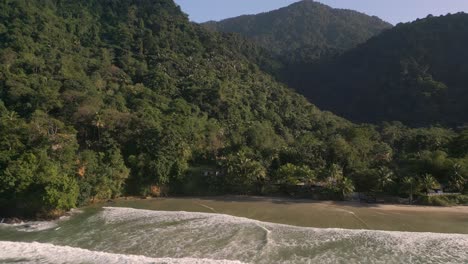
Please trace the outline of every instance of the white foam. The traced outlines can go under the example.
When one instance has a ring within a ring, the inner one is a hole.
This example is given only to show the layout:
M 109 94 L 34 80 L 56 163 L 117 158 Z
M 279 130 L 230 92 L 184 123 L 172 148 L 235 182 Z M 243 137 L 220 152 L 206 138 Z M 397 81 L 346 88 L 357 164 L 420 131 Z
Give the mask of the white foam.
M 58 256 L 62 255 L 73 261 L 73 257 L 87 256 L 82 262 L 133 263 L 137 262 L 148 263 L 146 259 L 151 263 L 227 263 L 216 260 L 236 260 L 248 263 L 378 263 L 468 263 L 468 235 L 364 230 L 330 229 L 299 227 L 265 222 L 222 214 L 189 212 L 172 212 L 113 207 L 106 207 L 97 213 L 82 220 L 72 227 L 64 225 L 58 232 L 45 233 L 41 241 L 73 247 L 59 247 L 62 253 L 48 249 L 53 245 L 34 244 L 16 245 L 19 249 L 13 252 L 19 253 L 25 250 L 30 258 L 37 256 L 40 260 L 45 259 L 50 263 L 65 263 L 46 254 L 50 252 Z M 6 257 L 4 249 L 0 247 L 0 257 Z M 122 254 L 101 255 L 105 252 L 110 252 Z M 95 251 L 80 251 L 79 247 Z
M 371 233 L 384 234 L 397 237 L 423 237 L 428 238 L 432 237 L 449 239 L 458 238 L 464 240 L 468 240 L 468 234 L 437 233 L 429 232 L 415 232 L 389 231 L 362 229 L 323 228 L 303 227 L 266 222 L 247 218 L 215 213 L 190 212 L 184 211 L 161 211 L 138 209 L 122 207 L 103 207 L 104 210 L 100 216 L 110 223 L 135 220 L 144 221 L 146 220 L 161 221 L 204 220 L 206 222 L 212 222 L 226 224 L 254 224 L 261 227 L 263 230 L 267 226 L 279 228 L 283 228 L 314 231 L 320 233 L 327 232 L 341 232 L 358 234 L 367 233 Z
M 104 211 L 102 213 L 102 217 L 109 223 L 135 220 L 142 221 L 149 220 L 162 222 L 165 221 L 173 221 L 196 220 L 202 220 L 218 224 L 245 224 L 249 223 L 254 224 L 263 223 L 260 221 L 241 217 L 237 217 L 229 215 L 213 213 L 190 212 L 182 211 L 158 211 L 129 208 L 117 207 L 103 207 Z
M 25 222 L 14 224 L 0 224 L 0 227 L 5 228 L 12 228 L 18 231 L 25 232 L 36 232 L 56 228 L 58 224 L 57 221 L 32 221 L 30 222 Z
M 0 223 L 0 228 L 12 228 L 18 231 L 25 232 L 37 232 L 52 229 L 58 230 L 59 228 L 57 229 L 59 223 L 65 221 L 69 220 L 74 215 L 84 212 L 78 209 L 72 209 L 64 215 L 59 218 L 60 219 L 49 221 L 32 221 L 24 222 L 13 224 Z
M 468 235 L 460 234 L 452 234 L 363 230 L 352 230 L 335 228 L 329 229 L 292 226 L 265 222 L 222 214 L 190 212 L 174 212 L 156 211 L 126 208 L 105 207 L 100 216 L 107 223 L 135 225 L 139 224 L 149 227 L 146 231 L 148 237 L 170 237 L 163 242 L 167 244 L 166 253 L 171 252 L 174 245 L 185 249 L 195 243 L 203 256 L 234 259 L 256 263 L 270 263 L 274 262 L 289 263 L 334 263 L 338 262 L 355 263 L 367 262 L 402 263 L 468 263 Z M 224 239 L 230 240 L 221 248 L 215 247 L 213 241 L 220 241 Z M 159 223 L 175 223 L 169 226 L 159 227 Z
M 0 241 L 0 262 L 5 263 L 9 262 L 14 263 L 18 262 L 25 263 L 55 263 L 59 264 L 64 263 L 104 263 L 108 264 L 119 263 L 154 263 L 183 264 L 187 263 L 194 264 L 209 263 L 218 264 L 238 264 L 243 263 L 238 261 L 220 260 L 189 258 L 151 258 L 143 256 L 106 253 L 65 246 L 56 246 L 51 244 L 33 243 L 9 242 L 4 242 Z

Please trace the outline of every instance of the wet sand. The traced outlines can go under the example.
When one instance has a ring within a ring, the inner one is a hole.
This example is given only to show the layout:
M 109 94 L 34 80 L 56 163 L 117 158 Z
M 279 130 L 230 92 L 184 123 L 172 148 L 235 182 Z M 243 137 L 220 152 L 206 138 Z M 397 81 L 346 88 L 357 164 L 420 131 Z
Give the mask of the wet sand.
M 439 207 L 404 205 L 378 204 L 369 204 L 354 202 L 316 201 L 312 200 L 271 197 L 239 196 L 223 196 L 219 197 L 156 198 L 143 200 L 134 198 L 120 199 L 110 206 L 127 207 L 164 211 L 179 211 L 217 213 L 243 217 L 268 222 L 306 227 L 331 228 L 359 229 L 398 231 L 450 233 L 459 233 L 468 234 L 468 207 L 461 206 L 451 207 Z

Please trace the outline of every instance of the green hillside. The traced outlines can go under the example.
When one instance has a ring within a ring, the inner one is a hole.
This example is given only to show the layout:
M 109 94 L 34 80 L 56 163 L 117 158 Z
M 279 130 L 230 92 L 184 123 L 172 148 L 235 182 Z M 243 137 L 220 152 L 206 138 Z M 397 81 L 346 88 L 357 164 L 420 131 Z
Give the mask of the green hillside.
M 357 126 L 328 112 L 322 112 L 301 96 L 277 82 L 239 52 L 235 37 L 208 32 L 201 26 L 190 23 L 179 7 L 169 0 L 2 0 L 0 4 L 0 209 L 1 215 L 48 216 L 91 201 L 105 200 L 125 194 L 142 195 L 187 194 L 270 194 L 269 185 L 293 185 L 303 182 L 321 182 L 325 187 L 324 192 L 332 198 L 340 198 L 354 190 L 367 191 L 384 191 L 406 195 L 405 180 L 417 179 L 428 186 L 428 179 L 445 183 L 453 189 L 464 192 L 468 167 L 467 152 L 468 133 L 435 128 L 411 130 L 399 124 L 388 124 L 382 127 L 366 125 Z
M 217 22 L 211 21 L 204 24 L 207 29 L 223 32 L 238 33 L 252 40 L 259 45 L 277 54 L 286 54 L 306 49 L 327 49 L 346 50 L 364 42 L 373 36 L 392 26 L 376 17 L 372 17 L 352 10 L 335 9 L 320 3 L 309 0 L 303 0 L 289 6 L 269 12 L 253 15 L 246 15 L 228 19 Z
M 376 122 L 397 120 L 412 126 L 421 126 L 439 124 L 455 127 L 468 123 L 468 50 L 464 47 L 468 46 L 468 15 L 463 13 L 438 17 L 429 17 L 412 23 L 400 24 L 337 58 L 318 63 L 302 64 L 289 69 L 287 83 L 299 91 L 320 107 L 359 122 Z

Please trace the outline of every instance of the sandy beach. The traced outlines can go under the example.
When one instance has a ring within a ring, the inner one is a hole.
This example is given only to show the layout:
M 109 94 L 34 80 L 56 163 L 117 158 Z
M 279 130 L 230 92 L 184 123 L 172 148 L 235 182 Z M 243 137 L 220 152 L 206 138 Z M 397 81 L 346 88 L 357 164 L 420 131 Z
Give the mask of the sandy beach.
M 178 197 L 156 198 L 146 198 L 143 200 L 151 200 L 155 201 L 169 199 L 197 199 L 228 202 L 261 202 L 277 204 L 291 204 L 313 206 L 311 207 L 330 206 L 356 208 L 363 208 L 387 211 L 425 212 L 436 212 L 459 213 L 464 213 L 468 214 L 468 206 L 430 206 L 414 205 L 392 204 L 370 203 L 363 203 L 356 201 L 323 201 L 308 199 L 297 199 L 286 197 L 253 196 L 231 195 L 224 195 L 226 196 L 188 197 Z M 136 197 L 125 197 L 117 199 L 117 201 L 135 201 L 142 200 L 142 198 Z
M 302 199 L 294 199 L 283 197 L 235 196 L 219 196 L 215 197 L 190 197 L 141 199 L 135 198 L 119 199 L 110 206 L 125 207 L 163 211 L 205 212 L 210 213 L 223 214 L 269 222 L 304 227 L 331 228 L 358 229 L 421 232 L 456 233 L 468 234 L 468 207 L 463 206 L 447 207 L 439 207 L 408 205 L 378 204 L 371 204 L 355 202 L 327 201 L 321 201 Z

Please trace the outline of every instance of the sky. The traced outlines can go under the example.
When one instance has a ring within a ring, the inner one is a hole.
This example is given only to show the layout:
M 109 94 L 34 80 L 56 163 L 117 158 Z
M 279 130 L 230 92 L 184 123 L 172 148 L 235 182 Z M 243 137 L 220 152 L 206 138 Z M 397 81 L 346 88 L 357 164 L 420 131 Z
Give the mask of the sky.
M 468 0 L 316 0 L 320 2 L 336 8 L 343 8 L 350 9 L 377 16 L 388 22 L 395 24 L 402 22 L 408 22 L 425 17 L 429 14 L 436 15 L 444 15 L 448 13 L 456 13 L 462 11 L 468 13 Z M 190 20 L 197 22 L 203 22 L 211 20 L 219 20 L 246 14 L 254 14 L 277 9 L 299 1 L 297 0 L 175 0 L 176 3 L 180 5 L 183 11 L 189 15 Z

